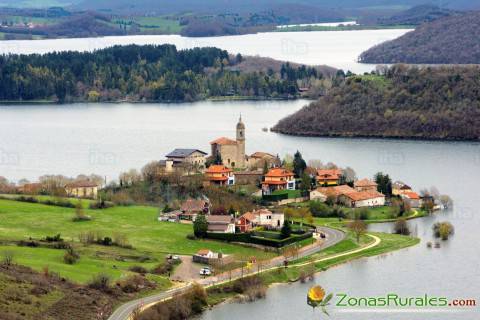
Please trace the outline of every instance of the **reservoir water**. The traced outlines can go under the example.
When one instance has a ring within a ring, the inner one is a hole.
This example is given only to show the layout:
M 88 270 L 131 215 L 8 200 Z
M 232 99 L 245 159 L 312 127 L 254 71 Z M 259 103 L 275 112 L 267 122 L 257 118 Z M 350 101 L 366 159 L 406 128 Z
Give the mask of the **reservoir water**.
M 121 171 L 138 168 L 150 161 L 161 159 L 175 147 L 196 148 L 209 152 L 209 141 L 221 136 L 232 137 L 240 113 L 246 124 L 246 148 L 248 152 L 263 151 L 283 155 L 300 150 L 306 159 L 317 159 L 355 168 L 358 177 L 370 177 L 377 171 L 388 172 L 393 178 L 405 181 L 417 190 L 433 186 L 452 197 L 455 203 L 453 210 L 408 222 L 422 241 L 417 246 L 381 256 L 357 260 L 331 269 L 318 275 L 315 281 L 329 292 L 346 293 L 352 296 L 377 296 L 392 293 L 407 297 L 429 295 L 480 300 L 480 280 L 479 219 L 480 144 L 469 142 L 431 142 L 402 140 L 321 138 L 285 136 L 261 130 L 272 126 L 280 119 L 304 106 L 308 100 L 282 101 L 204 102 L 178 104 L 82 104 L 60 105 L 0 105 L 0 175 L 13 180 L 24 178 L 35 180 L 39 175 L 56 173 L 70 175 L 96 173 L 114 180 Z M 139 43 L 173 43 L 183 48 L 201 45 L 215 45 L 231 51 L 265 56 L 308 64 L 325 64 L 358 72 L 373 70 L 374 66 L 356 64 L 355 60 L 360 52 L 377 43 L 397 37 L 408 30 L 378 30 L 374 31 L 274 33 L 229 37 L 191 39 L 177 36 L 147 36 L 0 42 L 0 52 L 39 53 L 56 50 L 91 50 L 116 44 Z M 223 304 L 204 314 L 201 319 L 263 319 L 318 319 L 322 316 L 306 305 L 306 292 L 311 284 L 296 283 L 271 287 L 266 299 L 249 304 Z M 420 320 L 455 319 L 479 319 L 479 308 L 428 310 L 407 313 L 392 309 L 388 313 L 330 307 L 331 319 L 407 319 Z M 432 240 L 432 222 L 450 220 L 455 227 L 456 234 L 438 249 L 427 249 L 426 242 Z M 371 226 L 376 230 L 391 232 L 391 224 Z
M 240 53 L 246 55 L 257 55 L 269 57 L 276 59 L 312 65 L 327 65 L 358 73 L 368 72 L 375 69 L 375 65 L 361 64 L 356 62 L 358 57 L 362 52 L 379 43 L 397 38 L 410 30 L 404 29 L 391 29 L 385 30 L 334 31 L 330 32 L 273 32 L 234 36 L 192 38 L 175 35 L 165 35 L 119 36 L 92 38 L 28 40 L 0 41 L 0 53 L 40 53 L 69 50 L 84 51 L 90 51 L 115 45 L 138 44 L 162 44 L 166 43 L 175 44 L 179 49 L 197 47 L 213 46 L 221 48 L 233 53 Z

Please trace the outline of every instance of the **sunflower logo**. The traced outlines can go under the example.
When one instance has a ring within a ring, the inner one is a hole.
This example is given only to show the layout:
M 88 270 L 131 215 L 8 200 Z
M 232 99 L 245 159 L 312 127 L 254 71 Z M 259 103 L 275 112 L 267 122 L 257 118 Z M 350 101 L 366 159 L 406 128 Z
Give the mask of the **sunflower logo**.
M 317 285 L 318 286 L 311 287 L 308 292 L 307 297 L 307 304 L 311 306 L 314 310 L 317 306 L 321 308 L 323 313 L 327 315 L 329 315 L 327 311 L 326 310 L 326 306 L 329 305 L 329 301 L 332 299 L 333 295 L 332 293 L 326 295 L 325 291 L 321 286 Z

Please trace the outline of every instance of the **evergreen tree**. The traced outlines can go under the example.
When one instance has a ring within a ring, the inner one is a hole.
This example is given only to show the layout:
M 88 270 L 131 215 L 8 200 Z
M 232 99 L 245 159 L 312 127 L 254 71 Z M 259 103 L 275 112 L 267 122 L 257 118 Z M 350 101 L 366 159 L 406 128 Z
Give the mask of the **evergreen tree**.
M 283 225 L 281 229 L 281 234 L 283 238 L 287 238 L 291 236 L 292 231 L 290 223 L 288 220 L 285 220 Z
M 298 151 L 294 154 L 293 165 L 293 170 L 295 174 L 297 177 L 301 177 L 303 173 L 307 166 L 306 162 L 305 161 L 302 157 L 301 153 L 297 150 Z
M 205 238 L 208 230 L 208 223 L 206 218 L 204 214 L 198 214 L 193 224 L 194 234 L 196 237 L 201 238 Z

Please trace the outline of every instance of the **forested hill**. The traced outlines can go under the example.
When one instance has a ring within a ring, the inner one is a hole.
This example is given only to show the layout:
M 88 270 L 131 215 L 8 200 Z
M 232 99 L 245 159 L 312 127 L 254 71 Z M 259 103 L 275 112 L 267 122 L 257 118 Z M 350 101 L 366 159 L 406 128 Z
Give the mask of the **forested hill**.
M 378 19 L 377 23 L 381 25 L 419 25 L 423 23 L 430 22 L 438 19 L 444 17 L 456 14 L 458 14 L 458 12 L 450 9 L 437 7 L 439 6 L 425 4 L 413 7 L 409 9 L 395 14 L 389 17 L 383 18 Z
M 333 89 L 325 96 L 294 114 L 280 121 L 272 130 L 286 134 L 314 136 L 377 137 L 460 140 L 480 140 L 480 66 L 459 66 L 418 68 L 396 65 L 379 75 L 357 76 L 348 77 L 344 83 Z
M 332 73 L 333 69 L 301 66 L 284 63 L 280 67 L 267 59 L 262 63 L 261 58 L 253 58 L 258 68 L 254 71 L 248 71 L 248 57 L 229 55 L 226 51 L 215 48 L 197 48 L 178 51 L 174 45 L 144 46 L 128 45 L 130 46 L 117 46 L 93 52 L 63 52 L 40 55 L 14 55 L 0 56 L 0 100 L 9 101 L 41 100 L 58 101 L 117 101 L 121 100 L 136 101 L 191 101 L 220 96 L 244 96 L 257 98 L 292 98 L 300 95 L 300 88 L 315 88 L 327 73 Z
M 449 16 L 421 25 L 413 31 L 408 33 L 397 39 L 383 43 L 372 48 L 361 54 L 360 61 L 366 63 L 406 63 L 429 64 L 476 64 L 480 63 L 480 11 L 477 11 L 464 14 Z

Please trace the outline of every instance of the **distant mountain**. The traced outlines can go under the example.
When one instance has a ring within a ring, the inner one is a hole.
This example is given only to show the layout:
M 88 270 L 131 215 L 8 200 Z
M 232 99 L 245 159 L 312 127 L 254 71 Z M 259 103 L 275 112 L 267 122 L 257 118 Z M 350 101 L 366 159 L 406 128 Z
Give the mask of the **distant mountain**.
M 238 13 L 255 12 L 267 10 L 284 5 L 302 5 L 313 6 L 332 9 L 351 9 L 371 7 L 372 10 L 380 8 L 401 6 L 406 8 L 418 5 L 424 4 L 426 0 L 319 0 L 200 0 L 181 0 L 169 1 L 147 0 L 138 0 L 134 1 L 128 0 L 84 0 L 75 8 L 90 10 L 99 10 L 107 12 L 137 14 L 146 14 L 153 15 L 178 13 L 183 12 L 206 13 L 214 13 L 233 12 Z M 447 7 L 455 9 L 467 9 L 480 8 L 480 4 L 470 0 L 457 0 L 448 2 Z M 445 2 L 441 0 L 428 1 L 428 2 L 441 5 Z
M 317 101 L 282 120 L 274 127 L 273 131 L 292 135 L 346 137 L 378 137 L 424 139 L 467 140 L 480 140 L 480 92 L 478 88 L 478 78 L 480 67 L 472 66 L 428 67 L 420 68 L 397 65 L 385 71 L 383 75 L 352 76 L 331 90 Z
M 473 12 L 441 18 L 432 22 L 423 24 L 418 27 L 413 31 L 406 34 L 397 39 L 380 44 L 362 53 L 359 60 L 364 63 L 407 63 L 430 64 L 476 64 L 480 63 L 480 11 Z
M 416 6 L 387 18 L 380 18 L 377 23 L 381 25 L 419 25 L 426 22 L 430 22 L 440 18 L 452 15 L 457 13 L 456 11 L 449 9 L 445 8 L 441 8 L 437 6 L 433 5 L 419 5 L 421 6 Z

